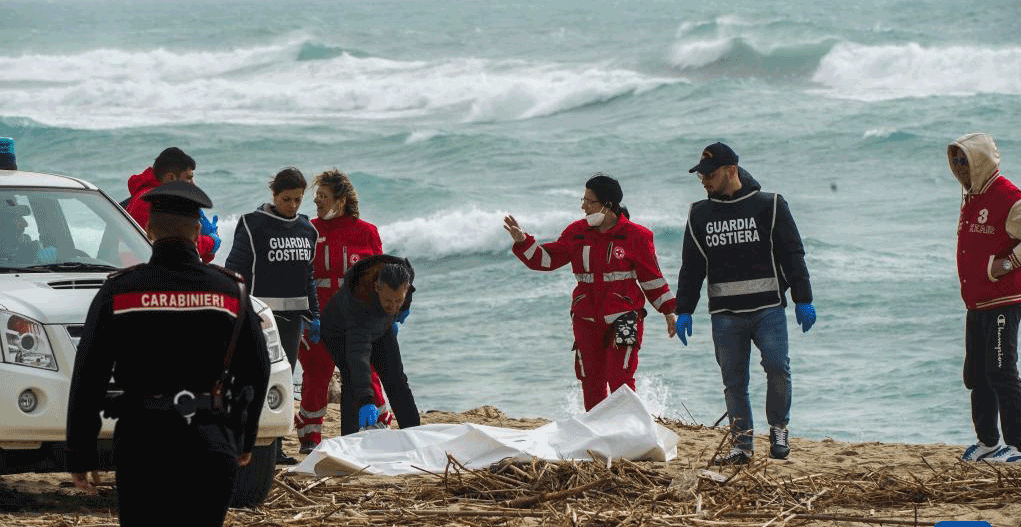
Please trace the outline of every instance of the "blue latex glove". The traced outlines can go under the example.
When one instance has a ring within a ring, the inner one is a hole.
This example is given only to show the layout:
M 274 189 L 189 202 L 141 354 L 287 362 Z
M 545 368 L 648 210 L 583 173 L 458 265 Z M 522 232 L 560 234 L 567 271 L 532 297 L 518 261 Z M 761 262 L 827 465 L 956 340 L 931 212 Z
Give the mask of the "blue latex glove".
M 410 309 L 399 312 L 395 318 L 395 322 L 393 324 L 392 328 L 396 336 L 397 332 L 398 334 L 400 324 L 403 324 L 409 315 L 410 313 Z
M 200 221 L 201 227 L 200 234 L 205 235 L 213 236 L 218 239 L 218 233 L 218 228 L 217 224 L 218 220 L 218 216 L 214 215 L 212 221 L 207 218 L 204 212 L 200 208 Z
M 366 404 L 359 409 L 359 416 L 358 418 L 359 428 L 363 428 L 375 425 L 379 416 L 379 412 L 375 405 L 371 404 Z
M 320 318 L 316 317 L 308 324 L 308 332 L 309 340 L 314 344 L 320 343 L 321 335 L 320 331 L 321 325 Z
M 692 334 L 692 319 L 690 314 L 685 313 L 677 314 L 677 318 L 675 325 L 676 334 L 681 341 L 683 345 L 687 346 L 687 339 L 685 333 L 690 337 Z
M 55 263 L 57 259 L 57 251 L 55 247 L 43 247 L 37 252 L 36 257 L 40 263 L 44 264 L 48 264 Z
M 796 304 L 795 310 L 796 320 L 802 327 L 803 332 L 807 332 L 813 326 L 816 321 L 816 313 L 814 307 L 810 302 L 806 304 Z
M 214 245 L 212 251 L 214 255 L 218 250 L 221 244 L 221 239 L 215 232 L 207 235 L 213 239 Z

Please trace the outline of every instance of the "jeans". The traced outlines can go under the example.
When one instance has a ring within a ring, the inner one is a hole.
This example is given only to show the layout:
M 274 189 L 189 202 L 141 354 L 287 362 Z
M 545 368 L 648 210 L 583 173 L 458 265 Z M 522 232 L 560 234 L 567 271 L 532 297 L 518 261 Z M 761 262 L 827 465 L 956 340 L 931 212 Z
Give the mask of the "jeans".
M 789 420 L 792 387 L 788 353 L 788 336 L 784 307 L 778 306 L 747 313 L 736 313 L 722 312 L 711 315 L 716 358 L 720 365 L 728 414 L 735 439 L 735 447 L 753 451 L 753 422 L 748 393 L 750 356 L 752 341 L 760 351 L 762 365 L 767 377 L 766 410 L 767 420 L 770 426 L 786 427 Z

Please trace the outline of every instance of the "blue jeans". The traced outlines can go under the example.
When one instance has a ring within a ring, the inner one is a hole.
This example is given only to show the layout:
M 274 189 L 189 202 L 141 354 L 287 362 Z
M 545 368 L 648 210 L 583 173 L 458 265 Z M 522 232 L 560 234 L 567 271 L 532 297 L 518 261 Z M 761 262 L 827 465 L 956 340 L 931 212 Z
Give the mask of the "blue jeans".
M 722 312 L 711 315 L 713 336 L 716 358 L 721 370 L 728 414 L 735 439 L 735 447 L 751 451 L 753 447 L 752 435 L 753 423 L 748 393 L 750 356 L 752 341 L 761 352 L 761 364 L 767 375 L 766 414 L 769 426 L 786 427 L 789 420 L 792 387 L 788 353 L 788 335 L 784 307 L 779 306 L 741 314 Z

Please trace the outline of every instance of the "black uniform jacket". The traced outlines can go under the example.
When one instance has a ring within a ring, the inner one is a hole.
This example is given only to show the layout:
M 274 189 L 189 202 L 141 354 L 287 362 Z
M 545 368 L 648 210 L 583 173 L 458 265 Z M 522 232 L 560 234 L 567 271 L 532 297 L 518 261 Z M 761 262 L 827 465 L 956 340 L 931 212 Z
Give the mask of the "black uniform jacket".
M 412 283 L 414 278 L 414 273 L 408 260 L 385 254 L 367 257 L 357 262 L 348 272 L 341 288 L 325 306 L 322 316 L 322 340 L 338 366 L 343 360 L 349 369 L 353 386 L 343 388 L 352 390 L 354 400 L 360 406 L 373 402 L 370 365 L 373 346 L 391 331 L 395 317 L 386 313 L 382 307 L 375 289 L 376 278 L 383 264 L 396 262 L 406 265 L 411 271 Z M 410 309 L 414 287 L 412 284 L 400 312 Z M 381 342 L 392 342 L 395 346 L 398 339 L 389 339 Z
M 112 274 L 95 296 L 88 313 L 73 369 L 67 423 L 67 465 L 69 472 L 86 472 L 97 467 L 97 436 L 102 424 L 100 415 L 112 376 L 118 389 L 123 390 L 125 403 L 116 431 L 120 438 L 122 424 L 154 419 L 183 420 L 179 413 L 134 409 L 132 404 L 147 396 L 172 396 L 185 388 L 195 394 L 209 393 L 223 371 L 224 359 L 234 328 L 240 303 L 239 276 L 223 268 L 202 263 L 193 243 L 183 239 L 164 239 L 154 243 L 151 261 Z M 255 390 L 244 424 L 225 418 L 214 426 L 202 427 L 200 442 L 236 454 L 252 451 L 269 378 L 269 357 L 257 314 L 247 306 L 230 368 L 234 389 L 250 385 Z
M 786 305 L 785 293 L 789 287 L 794 303 L 812 303 L 812 291 L 801 238 L 786 201 L 778 194 L 762 192 L 760 184 L 744 169 L 738 169 L 742 187 L 732 196 L 712 196 L 691 206 L 683 242 L 682 261 L 678 282 L 676 313 L 693 313 L 698 302 L 703 281 L 708 278 L 709 312 L 749 312 L 769 307 Z

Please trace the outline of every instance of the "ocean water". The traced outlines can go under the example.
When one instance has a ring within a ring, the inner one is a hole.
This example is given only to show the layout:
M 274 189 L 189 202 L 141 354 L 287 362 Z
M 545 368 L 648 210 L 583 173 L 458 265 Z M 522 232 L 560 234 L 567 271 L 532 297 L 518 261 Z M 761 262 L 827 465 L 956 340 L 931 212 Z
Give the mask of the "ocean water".
M 78 176 L 96 183 L 117 200 L 127 196 L 126 178 L 144 169 L 167 146 L 180 146 L 197 160 L 196 180 L 214 199 L 224 241 L 218 261 L 226 257 L 237 217 L 269 199 L 268 181 L 280 168 L 294 164 L 309 177 L 334 167 L 350 173 L 360 194 L 363 218 L 379 226 L 386 251 L 411 258 L 418 271 L 416 303 L 401 336 L 406 368 L 421 409 L 465 410 L 489 403 L 515 416 L 561 417 L 583 411 L 573 373 L 568 305 L 573 278 L 565 268 L 548 274 L 529 271 L 514 258 L 501 219 L 510 212 L 539 239 L 550 239 L 577 217 L 584 181 L 597 170 L 619 177 L 632 219 L 654 230 L 661 265 L 670 283 L 676 281 L 687 206 L 705 193 L 688 171 L 705 145 L 721 139 L 731 145 L 764 188 L 787 197 L 805 243 L 819 320 L 810 333 L 802 334 L 788 309 L 794 390 L 791 429 L 797 437 L 965 444 L 973 440 L 968 397 L 961 380 L 964 311 L 957 285 L 954 251 L 960 188 L 945 164 L 945 145 L 966 132 L 987 131 L 997 139 L 1007 177 L 1021 176 L 1021 5 L 1014 0 L 984 2 L 881 0 L 866 6 L 830 0 L 737 1 L 525 2 L 454 0 L 213 1 L 7 0 L 0 2 L 0 136 L 15 137 L 20 168 Z M 639 366 L 638 392 L 658 415 L 711 424 L 726 410 L 703 297 L 688 347 L 666 337 L 666 325 L 657 315 L 649 319 Z M 764 429 L 764 375 L 753 360 L 751 393 L 758 429 Z M 314 215 L 310 192 L 301 211 Z

